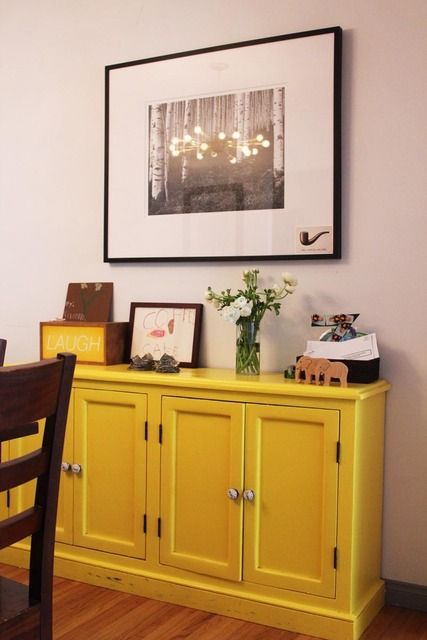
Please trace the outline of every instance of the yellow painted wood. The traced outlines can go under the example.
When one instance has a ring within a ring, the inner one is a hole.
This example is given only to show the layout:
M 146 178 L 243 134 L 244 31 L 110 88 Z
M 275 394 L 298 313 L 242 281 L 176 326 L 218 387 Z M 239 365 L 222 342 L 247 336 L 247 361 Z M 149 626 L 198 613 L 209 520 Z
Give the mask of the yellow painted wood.
M 385 407 L 385 395 L 378 395 L 370 399 L 369 403 L 358 403 L 356 415 L 356 426 L 354 434 L 354 463 L 355 473 L 353 483 L 354 518 L 351 534 L 351 544 L 353 552 L 353 569 L 351 577 L 351 606 L 357 610 L 366 606 L 367 595 L 379 587 L 381 571 L 381 554 L 382 534 L 381 517 L 383 502 L 383 482 L 384 436 L 383 419 Z
M 144 515 L 146 510 L 146 443 L 145 439 L 146 401 L 145 394 L 118 393 L 114 394 L 104 391 L 85 389 L 75 389 L 74 462 L 81 465 L 81 472 L 74 475 L 74 505 L 75 511 L 74 534 L 74 544 L 119 554 L 145 558 L 145 534 L 143 530 Z
M 21 512 L 33 505 L 36 481 L 32 481 L 14 488 L 10 492 L 10 504 L 9 515 L 12 516 Z M 43 435 L 44 421 L 39 423 L 39 433 L 23 438 L 19 438 L 9 441 L 9 459 L 14 459 L 25 455 L 40 448 Z
M 66 325 L 60 324 L 45 324 L 43 323 L 41 327 L 41 358 L 48 358 L 56 357 L 56 353 L 66 351 L 76 353 L 78 360 L 98 363 L 102 363 L 106 362 L 105 354 L 106 352 L 106 346 L 105 342 L 106 338 L 105 327 L 100 325 L 88 326 L 88 324 L 79 323 Z
M 58 502 L 56 530 L 56 541 L 72 544 L 73 539 L 74 501 L 74 494 L 73 475 L 71 470 L 66 471 L 64 469 L 61 474 Z M 66 463 L 72 464 L 74 460 L 74 391 L 72 391 L 69 408 L 62 460 Z
M 176 395 L 177 391 L 192 389 L 208 390 L 211 396 L 212 391 L 256 394 L 260 396 L 269 397 L 279 394 L 283 401 L 286 397 L 310 399 L 316 399 L 320 402 L 330 399 L 358 401 L 385 392 L 390 388 L 390 384 L 385 380 L 381 380 L 368 384 L 350 384 L 345 388 L 333 383 L 331 386 L 298 384 L 293 380 L 285 379 L 282 373 L 262 373 L 258 376 L 237 375 L 232 369 L 197 368 L 197 369 L 184 368 L 177 374 L 160 374 L 152 371 L 144 372 L 137 370 L 129 370 L 129 366 L 125 364 L 106 366 L 97 366 L 80 364 L 76 366 L 75 380 L 81 379 L 88 382 L 99 383 L 104 387 L 108 384 L 131 387 L 143 385 L 155 389 L 171 389 L 171 394 Z
M 61 473 L 57 518 L 56 537 L 57 541 L 72 543 L 73 524 L 73 489 L 71 473 Z M 34 480 L 11 490 L 10 495 L 10 505 L 9 514 L 14 515 L 28 508 L 33 502 L 36 482 Z M 43 434 L 43 422 L 40 422 L 38 434 L 9 441 L 9 452 L 10 459 L 25 455 L 37 449 L 41 446 Z M 70 401 L 64 445 L 63 460 L 73 461 L 73 391 Z
M 336 545 L 338 472 L 336 453 L 339 436 L 339 411 L 249 404 L 247 408 L 246 473 L 245 487 L 254 491 L 254 499 L 245 503 L 244 555 L 245 559 L 244 579 L 256 583 L 331 597 L 335 595 L 334 549 Z
M 332 640 L 357 640 L 384 602 L 384 586 L 380 576 L 384 413 L 385 397 L 390 385 L 382 379 L 372 384 L 327 387 L 299 384 L 274 373 L 238 377 L 232 370 L 186 369 L 175 375 L 128 370 L 127 365 L 103 366 L 77 365 L 74 379 L 73 461 L 82 463 L 83 475 L 73 477 L 72 501 L 63 499 L 74 513 L 72 543 L 57 542 L 55 568 L 60 575 L 162 599 Z M 1 551 L 0 560 L 20 564 L 28 557 L 25 544 Z M 135 429 L 135 414 L 148 416 L 148 440 L 140 446 Z M 147 514 L 147 533 L 141 546 L 134 526 L 142 504 Z M 233 487 L 239 490 L 239 499 L 232 503 L 223 493 Z M 250 488 L 256 493 L 254 502 L 242 500 L 242 492 Z M 337 568 L 333 571 L 329 548 L 337 545 Z M 342 445 L 339 465 L 335 460 L 337 437 Z M 163 420 L 163 444 L 159 443 L 158 426 Z M 156 526 L 161 515 L 161 538 Z M 122 462 L 114 469 L 116 454 Z M 125 498 L 121 505 L 121 482 Z
M 237 580 L 241 580 L 242 564 L 242 497 L 232 500 L 227 496 L 227 490 L 234 487 L 241 497 L 243 481 L 243 404 L 167 397 L 162 401 L 162 417 L 163 433 L 161 451 L 161 518 L 160 563 L 214 576 Z

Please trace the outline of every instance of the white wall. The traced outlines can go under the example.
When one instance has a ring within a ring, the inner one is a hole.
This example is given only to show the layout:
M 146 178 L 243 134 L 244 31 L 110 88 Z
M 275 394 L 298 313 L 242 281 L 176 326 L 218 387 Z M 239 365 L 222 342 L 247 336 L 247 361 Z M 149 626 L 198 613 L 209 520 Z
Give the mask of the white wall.
M 381 374 L 394 384 L 387 405 L 383 574 L 385 578 L 427 584 L 427 473 L 426 344 L 424 323 L 427 316 L 425 288 L 426 266 L 427 202 L 425 174 L 427 162 L 427 76 L 427 3 L 423 0 L 103 0 L 0 0 L 0 239 L 0 334 L 8 339 L 8 360 L 32 359 L 38 356 L 38 322 L 61 316 L 68 281 L 113 281 L 115 286 L 114 319 L 128 320 L 130 301 L 202 301 L 207 284 L 220 288 L 238 286 L 244 263 L 200 263 L 109 265 L 102 262 L 103 198 L 104 65 L 243 40 L 338 25 L 344 29 L 343 92 L 343 257 L 342 261 L 260 262 L 261 272 L 274 279 L 285 269 L 294 272 L 301 281 L 297 293 L 287 300 L 280 319 L 270 317 L 263 328 L 263 368 L 281 369 L 303 350 L 306 338 L 318 335 L 309 328 L 309 316 L 314 310 L 360 312 L 359 328 L 377 332 L 382 359 Z M 211 306 L 204 309 L 202 365 L 233 367 L 233 327 L 224 324 Z

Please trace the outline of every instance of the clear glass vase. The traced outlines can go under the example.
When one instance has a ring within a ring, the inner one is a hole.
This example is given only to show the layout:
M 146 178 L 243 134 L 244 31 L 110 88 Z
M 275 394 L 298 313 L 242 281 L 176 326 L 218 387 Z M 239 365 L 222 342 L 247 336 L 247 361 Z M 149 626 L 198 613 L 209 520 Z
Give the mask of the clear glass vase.
M 249 320 L 242 321 L 236 325 L 237 334 L 236 337 L 236 354 L 235 369 L 237 374 L 260 375 L 260 327 L 256 322 Z

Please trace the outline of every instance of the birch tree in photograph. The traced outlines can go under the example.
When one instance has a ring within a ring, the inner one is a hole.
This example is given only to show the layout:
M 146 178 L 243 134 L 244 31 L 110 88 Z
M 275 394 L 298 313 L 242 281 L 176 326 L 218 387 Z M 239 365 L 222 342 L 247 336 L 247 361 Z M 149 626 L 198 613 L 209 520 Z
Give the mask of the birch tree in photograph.
M 216 95 L 213 99 L 213 108 L 212 129 L 213 133 L 217 136 L 221 130 L 220 127 L 220 110 L 219 99 Z
M 153 176 L 153 165 L 155 153 L 155 149 L 153 135 L 153 109 L 154 108 L 150 107 L 149 112 L 149 129 L 150 133 L 149 138 L 149 179 L 150 189 L 152 184 Z
M 245 93 L 242 92 L 235 94 L 234 109 L 234 124 L 233 128 L 235 132 L 242 132 L 244 127 L 245 109 Z M 240 146 L 236 140 L 236 158 L 237 162 L 240 162 L 242 158 L 242 151 Z
M 240 131 L 242 135 L 241 144 L 248 145 L 250 137 L 250 133 L 251 127 L 250 128 L 251 107 L 250 92 L 245 92 L 244 97 L 243 125 Z
M 284 89 L 282 87 L 273 89 L 273 141 L 274 145 L 273 164 L 273 175 L 275 181 L 281 179 L 284 174 Z
M 185 144 L 186 136 L 191 136 L 192 114 L 192 109 L 191 100 L 186 100 L 185 103 L 184 119 L 183 126 L 183 130 L 184 148 Z M 183 184 L 188 177 L 189 169 L 189 159 L 188 154 L 184 152 L 183 154 L 181 176 L 181 180 Z
M 172 103 L 168 103 L 166 109 L 164 142 L 165 152 L 164 181 L 164 186 L 165 198 L 166 202 L 169 200 L 168 189 L 169 165 L 170 163 L 170 156 L 169 152 L 168 147 L 172 138 L 172 124 L 173 107 Z
M 151 108 L 151 138 L 152 142 L 151 147 L 152 160 L 151 173 L 151 195 L 153 200 L 158 203 L 163 201 L 165 197 L 165 138 L 163 114 L 161 105 L 153 105 Z

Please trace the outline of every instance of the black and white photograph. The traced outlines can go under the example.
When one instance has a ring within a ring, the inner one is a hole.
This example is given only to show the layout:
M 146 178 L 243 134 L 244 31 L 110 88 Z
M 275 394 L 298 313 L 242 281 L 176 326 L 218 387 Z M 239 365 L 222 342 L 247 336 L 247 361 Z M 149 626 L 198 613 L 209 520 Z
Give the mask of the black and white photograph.
M 149 192 L 148 215 L 240 210 L 264 210 L 284 207 L 284 86 L 272 89 L 245 91 L 233 94 L 198 98 L 150 105 L 149 110 L 150 143 L 149 148 Z

